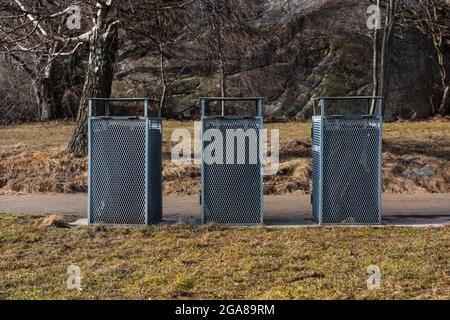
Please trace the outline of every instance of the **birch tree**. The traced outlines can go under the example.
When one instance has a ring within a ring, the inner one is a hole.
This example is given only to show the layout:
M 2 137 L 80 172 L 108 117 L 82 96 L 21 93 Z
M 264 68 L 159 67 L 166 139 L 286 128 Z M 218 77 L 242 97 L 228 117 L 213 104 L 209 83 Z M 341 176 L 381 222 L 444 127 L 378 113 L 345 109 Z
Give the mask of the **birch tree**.
M 397 0 L 387 0 L 384 4 L 385 9 L 384 14 L 385 20 L 382 24 L 382 10 L 380 0 L 377 0 L 376 6 L 378 11 L 376 15 L 377 20 L 374 25 L 373 39 L 373 96 L 378 96 L 383 98 L 382 104 L 382 111 L 385 112 L 386 108 L 386 102 L 388 98 L 391 70 L 391 63 L 390 59 L 391 55 L 393 38 L 398 15 L 397 10 Z M 374 115 L 377 102 L 373 99 L 372 103 L 370 113 Z
M 97 10 L 92 28 L 84 34 L 80 36 L 84 42 L 88 43 L 90 51 L 88 69 L 86 73 L 85 82 L 78 113 L 76 127 L 66 152 L 81 156 L 87 155 L 87 121 L 88 117 L 87 98 L 92 97 L 109 97 L 111 93 L 111 87 L 114 74 L 114 67 L 118 49 L 119 21 L 118 17 L 122 17 L 126 20 L 125 24 L 130 24 L 130 28 L 135 27 L 135 21 L 140 19 L 151 11 L 156 15 L 158 11 L 165 10 L 171 10 L 191 2 L 188 0 L 186 2 L 172 1 L 165 1 L 162 6 L 160 0 L 137 0 L 133 2 L 120 2 L 116 0 L 96 0 L 96 6 Z M 93 107 L 96 108 L 95 102 Z
M 50 117 L 52 107 L 50 81 L 55 60 L 59 57 L 72 55 L 80 46 L 87 46 L 89 50 L 89 59 L 75 130 L 70 141 L 67 151 L 78 155 L 85 155 L 87 151 L 87 105 L 86 101 L 88 97 L 109 97 L 111 92 L 111 86 L 118 43 L 118 28 L 119 20 L 115 18 L 114 11 L 115 0 L 57 1 L 45 0 L 41 1 L 9 0 L 6 4 L 2 4 L 1 11 L 1 45 L 5 52 L 14 58 L 34 80 L 37 101 L 43 111 L 41 118 L 45 120 Z M 75 12 L 84 16 L 83 25 L 73 29 L 67 30 L 64 26 Z M 39 57 L 38 61 L 44 61 L 39 69 L 30 67 L 33 61 L 33 57 Z M 31 53 L 31 57 L 26 57 L 23 53 Z
M 87 126 L 88 112 L 87 101 L 88 97 L 106 98 L 110 97 L 114 70 L 115 60 L 118 48 L 118 26 L 119 22 L 112 13 L 113 9 L 113 0 L 97 0 L 95 4 L 96 11 L 93 20 L 93 25 L 90 30 L 78 36 L 65 41 L 81 44 L 87 44 L 89 47 L 89 61 L 86 73 L 84 85 L 79 107 L 75 128 L 67 149 L 68 153 L 83 156 L 87 154 Z
M 38 117 L 42 120 L 49 120 L 53 118 L 56 112 L 57 104 L 54 98 L 52 85 L 55 81 L 55 66 L 62 58 L 71 54 L 76 49 L 71 47 L 70 43 L 61 40 L 58 34 L 65 31 L 67 19 L 72 13 L 73 9 L 61 3 L 56 3 L 52 1 L 35 1 L 11 0 L 5 3 L 0 4 L 0 52 L 9 57 L 8 61 L 12 61 L 29 75 L 38 111 Z

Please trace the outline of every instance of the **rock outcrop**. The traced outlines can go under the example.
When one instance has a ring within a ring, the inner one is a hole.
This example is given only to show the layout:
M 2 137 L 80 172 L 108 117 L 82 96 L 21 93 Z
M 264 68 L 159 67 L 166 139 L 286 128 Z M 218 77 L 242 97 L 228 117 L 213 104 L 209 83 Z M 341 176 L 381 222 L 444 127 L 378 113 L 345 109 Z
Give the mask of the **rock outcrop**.
M 228 78 L 229 95 L 246 96 L 265 96 L 267 116 L 272 118 L 289 117 L 307 120 L 311 114 L 312 98 L 320 96 L 370 95 L 372 83 L 372 41 L 366 25 L 366 11 L 371 1 L 337 0 L 258 0 L 259 15 L 253 24 L 264 40 L 259 47 L 249 49 L 249 56 L 243 64 L 230 67 Z M 387 120 L 406 118 L 418 119 L 430 115 L 433 95 L 438 97 L 439 84 L 436 69 L 430 57 L 432 50 L 430 45 L 422 35 L 412 30 L 405 30 L 400 37 L 395 38 L 392 59 L 392 74 L 389 98 L 385 115 Z M 196 39 L 186 38 L 177 48 L 168 62 L 167 71 L 170 78 L 166 114 L 173 117 L 190 116 L 198 112 L 198 97 L 219 94 L 218 78 L 214 70 L 194 58 L 200 49 Z M 120 63 L 113 87 L 113 96 L 156 96 L 160 95 L 159 64 L 158 57 L 135 53 L 130 46 Z

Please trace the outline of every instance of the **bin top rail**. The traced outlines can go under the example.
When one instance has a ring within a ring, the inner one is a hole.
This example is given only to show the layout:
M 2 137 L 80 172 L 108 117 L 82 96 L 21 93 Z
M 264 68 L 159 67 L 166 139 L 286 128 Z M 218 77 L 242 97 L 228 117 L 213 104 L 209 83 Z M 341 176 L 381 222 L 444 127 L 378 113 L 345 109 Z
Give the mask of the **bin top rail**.
M 262 97 L 202 97 L 200 98 L 201 102 L 201 115 L 203 118 L 207 117 L 206 112 L 207 114 L 207 108 L 209 107 L 209 103 L 214 102 L 253 102 L 255 103 L 256 111 L 256 117 L 262 117 L 263 115 L 263 102 L 264 98 Z
M 380 117 L 382 113 L 382 105 L 383 97 L 379 96 L 346 96 L 348 97 L 340 96 L 335 97 L 317 97 L 313 99 L 314 103 L 313 104 L 313 112 L 314 116 L 318 115 L 316 111 L 317 104 L 320 108 L 320 115 L 327 115 L 327 101 L 336 101 L 357 100 L 366 100 L 368 104 L 367 116 L 371 116 L 375 115 Z M 373 101 L 375 104 L 375 109 L 373 115 L 371 112 L 371 105 Z
M 158 104 L 157 113 L 157 117 L 160 118 L 162 114 L 160 105 L 160 100 L 147 98 L 131 97 L 133 98 L 88 98 L 88 113 L 89 117 L 93 117 L 92 113 L 93 109 L 93 101 L 99 101 L 104 103 L 105 109 L 104 115 L 100 117 L 111 117 L 110 106 L 111 102 L 143 102 L 144 106 L 144 112 L 143 116 L 148 119 L 149 104 Z M 117 116 L 116 118 L 129 118 L 128 116 L 122 117 Z

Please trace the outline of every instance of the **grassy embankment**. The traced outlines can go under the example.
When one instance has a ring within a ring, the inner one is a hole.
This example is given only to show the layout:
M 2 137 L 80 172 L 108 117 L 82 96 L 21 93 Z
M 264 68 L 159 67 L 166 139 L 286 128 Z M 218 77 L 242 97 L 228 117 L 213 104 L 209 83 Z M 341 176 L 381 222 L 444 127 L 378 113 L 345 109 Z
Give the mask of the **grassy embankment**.
M 85 192 L 87 188 L 87 159 L 70 156 L 63 153 L 73 129 L 73 124 L 66 122 L 52 122 L 0 128 L 0 193 L 72 192 Z M 419 122 L 401 122 L 384 124 L 384 154 L 383 185 L 384 191 L 397 193 L 408 192 L 450 192 L 450 121 L 431 121 Z M 281 163 L 278 175 L 265 178 L 265 189 L 267 194 L 279 194 L 289 192 L 310 192 L 311 169 L 310 158 L 310 123 L 291 122 L 266 124 L 267 129 L 280 129 L 281 146 L 280 157 Z M 197 194 L 199 189 L 199 167 L 193 164 L 183 165 L 176 165 L 170 162 L 170 137 L 175 128 L 188 128 L 193 132 L 193 122 L 165 121 L 164 126 L 164 153 L 165 159 L 163 176 L 164 182 L 164 193 L 169 194 Z M 413 178 L 404 176 L 403 172 L 409 168 L 421 167 L 430 165 L 436 175 L 430 178 Z M 416 155 L 409 160 L 402 157 L 406 155 Z

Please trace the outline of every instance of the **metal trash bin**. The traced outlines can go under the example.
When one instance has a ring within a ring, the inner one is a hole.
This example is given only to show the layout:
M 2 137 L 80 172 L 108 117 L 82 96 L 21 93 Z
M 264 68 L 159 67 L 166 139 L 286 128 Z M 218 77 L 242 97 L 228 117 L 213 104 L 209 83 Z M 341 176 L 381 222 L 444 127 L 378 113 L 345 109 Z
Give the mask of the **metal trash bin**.
M 88 180 L 88 218 L 89 224 L 119 225 L 145 225 L 158 222 L 162 219 L 162 126 L 161 111 L 158 104 L 158 115 L 154 117 L 148 117 L 149 103 L 158 103 L 158 101 L 144 98 L 118 99 L 109 99 L 93 98 L 89 100 L 88 137 L 89 169 Z M 111 116 L 111 103 L 122 103 L 144 103 L 144 116 Z M 104 116 L 93 116 L 93 104 L 103 104 L 105 111 Z
M 312 122 L 313 187 L 312 202 L 314 219 L 320 224 L 379 224 L 381 220 L 381 178 L 382 156 L 382 128 L 381 97 L 334 97 L 330 98 L 320 97 L 315 100 Z M 327 101 L 345 101 L 366 100 L 369 110 L 372 102 L 376 104 L 375 112 L 372 116 L 369 111 L 364 114 L 329 115 L 327 111 Z M 316 114 L 317 101 L 320 107 L 320 115 Z
M 201 219 L 203 224 L 211 222 L 219 224 L 238 225 L 250 225 L 263 223 L 263 136 L 262 132 L 263 126 L 263 98 L 201 98 L 201 183 Z M 256 103 L 256 115 L 248 116 L 207 116 L 206 112 L 210 103 L 240 102 Z M 210 132 L 222 135 L 223 154 L 218 156 L 219 161 L 208 161 L 206 151 L 208 147 L 214 141 L 205 138 Z

